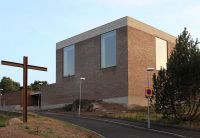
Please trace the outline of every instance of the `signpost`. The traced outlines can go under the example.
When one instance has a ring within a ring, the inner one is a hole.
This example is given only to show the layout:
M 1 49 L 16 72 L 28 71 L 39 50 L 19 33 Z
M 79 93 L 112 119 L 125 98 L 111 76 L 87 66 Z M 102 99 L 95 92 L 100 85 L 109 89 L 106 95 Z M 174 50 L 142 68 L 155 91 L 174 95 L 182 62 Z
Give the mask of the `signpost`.
M 4 65 L 10 66 L 23 68 L 23 94 L 24 92 L 23 97 L 24 95 L 23 100 L 23 122 L 27 122 L 27 90 L 28 74 L 28 69 L 37 70 L 43 71 L 47 71 L 47 68 L 43 67 L 36 66 L 30 65 L 28 65 L 28 57 L 24 56 L 23 59 L 23 64 L 19 63 L 12 62 L 8 61 L 3 61 L 2 59 L 1 64 Z
M 148 97 L 152 97 L 153 93 L 153 92 L 152 88 L 146 87 L 145 90 L 145 96 Z
M 149 109 L 150 105 L 150 97 L 151 97 L 153 93 L 152 88 L 146 87 L 145 90 L 145 96 L 147 97 L 148 101 L 148 128 L 150 128 L 150 107 Z
M 147 73 L 147 77 L 148 85 L 149 86 L 145 87 L 145 97 L 147 97 L 148 101 L 148 128 L 150 128 L 150 98 L 152 97 L 153 93 L 152 88 L 150 88 L 149 74 L 150 71 L 154 71 L 156 69 L 152 68 L 148 68 L 146 69 Z

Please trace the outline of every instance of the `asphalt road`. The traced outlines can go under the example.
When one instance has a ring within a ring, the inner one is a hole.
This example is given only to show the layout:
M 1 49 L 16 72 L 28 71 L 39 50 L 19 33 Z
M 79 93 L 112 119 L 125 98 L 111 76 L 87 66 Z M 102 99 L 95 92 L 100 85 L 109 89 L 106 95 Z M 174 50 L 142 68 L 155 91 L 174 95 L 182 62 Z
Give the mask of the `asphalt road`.
M 103 121 L 99 121 L 91 119 L 81 118 L 77 116 L 59 114 L 55 113 L 46 112 L 42 112 L 38 114 L 60 120 L 69 122 L 94 131 L 102 135 L 107 138 L 171 138 L 174 136 L 171 136 L 164 134 L 153 132 L 146 130 L 139 129 L 121 125 L 117 124 L 109 123 Z

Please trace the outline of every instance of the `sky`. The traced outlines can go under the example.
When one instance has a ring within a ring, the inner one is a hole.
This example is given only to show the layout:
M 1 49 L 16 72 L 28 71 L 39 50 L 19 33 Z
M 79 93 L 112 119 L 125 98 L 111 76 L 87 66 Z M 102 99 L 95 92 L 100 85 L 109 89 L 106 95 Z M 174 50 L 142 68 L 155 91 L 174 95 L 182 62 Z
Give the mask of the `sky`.
M 22 63 L 23 61 L 23 56 L 28 56 L 29 64 L 47 67 L 48 71 L 46 72 L 30 70 L 28 72 L 29 78 L 28 80 L 29 84 L 37 80 L 46 80 L 50 83 L 55 83 L 56 73 L 56 43 L 60 41 L 68 38 L 93 28 L 125 16 L 129 16 L 148 24 L 173 35 L 178 36 L 182 31 L 184 27 L 186 27 L 194 39 L 199 38 L 200 40 L 200 0 L 132 0 L 0 0 L 0 60 L 7 60 Z M 9 77 L 18 82 L 22 85 L 23 79 L 23 69 L 0 65 L 0 79 L 4 76 Z

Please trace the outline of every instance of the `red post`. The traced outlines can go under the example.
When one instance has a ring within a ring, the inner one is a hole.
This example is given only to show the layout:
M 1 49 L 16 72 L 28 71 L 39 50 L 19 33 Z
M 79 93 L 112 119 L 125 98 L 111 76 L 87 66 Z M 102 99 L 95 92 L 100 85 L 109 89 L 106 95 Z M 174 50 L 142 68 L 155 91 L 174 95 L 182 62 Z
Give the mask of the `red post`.
M 28 80 L 27 75 L 28 71 L 27 67 L 28 63 L 28 57 L 25 57 L 24 55 L 23 60 L 23 90 L 24 96 L 23 101 L 24 99 L 23 106 L 23 122 L 27 122 L 27 80 L 28 82 L 27 78 Z

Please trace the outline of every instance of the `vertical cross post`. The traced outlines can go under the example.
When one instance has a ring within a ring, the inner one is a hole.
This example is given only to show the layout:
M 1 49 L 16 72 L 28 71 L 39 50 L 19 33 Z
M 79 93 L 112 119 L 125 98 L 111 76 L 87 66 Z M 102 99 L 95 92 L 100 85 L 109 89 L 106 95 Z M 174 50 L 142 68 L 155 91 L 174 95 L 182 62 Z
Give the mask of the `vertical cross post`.
M 27 79 L 28 69 L 27 70 L 28 61 L 28 57 L 24 56 L 23 59 L 23 95 L 24 93 L 23 102 L 24 102 L 23 107 L 23 122 L 27 122 L 27 83 L 28 79 L 27 81 L 28 77 Z
M 23 64 L 14 62 L 7 61 L 3 61 L 2 59 L 1 64 L 4 65 L 10 66 L 23 68 L 23 101 L 22 99 L 23 103 L 22 101 L 23 105 L 23 114 L 22 112 L 23 118 L 23 122 L 25 122 L 26 124 L 27 120 L 27 104 L 28 106 L 27 101 L 27 90 L 28 74 L 28 69 L 30 69 L 42 71 L 47 71 L 47 68 L 45 67 L 36 66 L 32 65 L 28 65 L 28 57 L 24 56 L 23 59 Z

